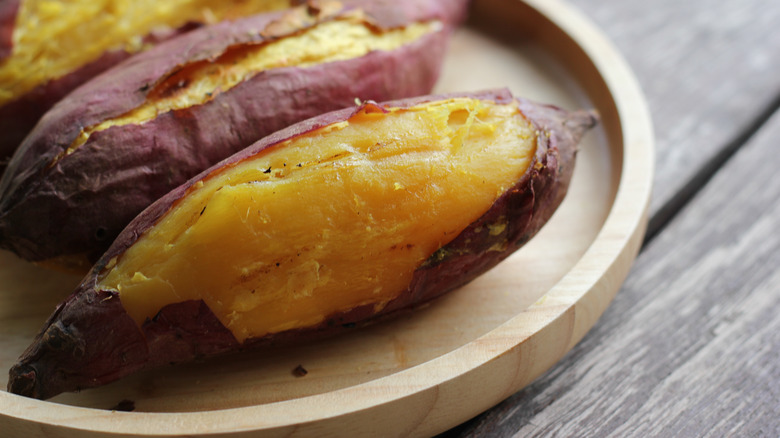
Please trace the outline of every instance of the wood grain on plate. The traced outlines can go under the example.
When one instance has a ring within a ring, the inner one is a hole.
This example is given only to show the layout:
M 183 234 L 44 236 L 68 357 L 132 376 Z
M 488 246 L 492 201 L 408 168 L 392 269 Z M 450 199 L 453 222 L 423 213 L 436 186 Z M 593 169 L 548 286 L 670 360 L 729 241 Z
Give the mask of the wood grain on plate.
M 624 279 L 642 240 L 652 174 L 652 133 L 643 99 L 630 72 L 608 42 L 578 13 L 559 1 L 527 1 L 475 1 L 473 21 L 456 35 L 438 91 L 472 90 L 507 85 L 517 94 L 571 108 L 594 105 L 604 117 L 601 128 L 584 139 L 570 193 L 549 224 L 527 246 L 486 275 L 415 313 L 347 335 L 303 346 L 262 351 L 139 374 L 107 386 L 42 402 L 0 392 L 0 429 L 20 431 L 27 436 L 45 436 L 47 430 L 71 437 L 88 430 L 101 437 L 116 433 L 158 436 L 212 434 L 239 436 L 263 431 L 270 436 L 294 434 L 317 435 L 347 431 L 355 435 L 428 435 L 451 427 L 504 399 L 549 368 L 586 333 L 606 307 Z M 78 279 L 54 274 L 26 265 L 7 253 L 0 253 L 0 366 L 8 369 L 59 299 L 69 292 Z M 108 410 L 124 400 L 133 400 L 136 411 L 129 413 Z M 308 371 L 302 378 L 292 371 L 300 364 Z

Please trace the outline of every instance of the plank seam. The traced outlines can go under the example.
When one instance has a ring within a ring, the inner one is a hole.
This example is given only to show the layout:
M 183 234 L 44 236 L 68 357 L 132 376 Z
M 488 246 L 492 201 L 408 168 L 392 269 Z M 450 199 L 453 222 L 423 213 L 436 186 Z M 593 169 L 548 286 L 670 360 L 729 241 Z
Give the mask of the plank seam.
M 780 95 L 777 95 L 758 115 L 755 120 L 738 133 L 720 152 L 709 159 L 683 186 L 679 191 L 664 204 L 651 216 L 643 244 L 640 253 L 666 227 L 709 182 L 716 173 L 744 146 L 756 135 L 775 113 L 780 112 Z

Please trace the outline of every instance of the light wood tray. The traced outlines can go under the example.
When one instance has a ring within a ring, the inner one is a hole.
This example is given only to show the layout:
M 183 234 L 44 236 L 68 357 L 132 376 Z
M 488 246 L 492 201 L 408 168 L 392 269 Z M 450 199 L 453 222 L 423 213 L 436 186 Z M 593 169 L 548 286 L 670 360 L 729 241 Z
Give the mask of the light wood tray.
M 644 99 L 629 69 L 610 43 L 580 13 L 559 0 L 475 0 L 470 22 L 455 35 L 438 91 L 467 91 L 507 86 L 516 94 L 568 108 L 596 107 L 602 115 L 602 125 L 583 140 L 570 193 L 549 224 L 527 246 L 478 280 L 411 314 L 343 336 L 303 346 L 279 348 L 142 373 L 104 387 L 39 402 L 0 391 L 0 435 L 25 437 L 206 436 L 422 436 L 435 434 L 475 416 L 525 386 L 559 360 L 591 328 L 621 286 L 642 241 L 651 186 L 653 155 L 651 126 Z M 53 308 L 81 279 L 43 270 L 23 262 L 8 252 L 0 252 L 0 369 L 7 370 L 26 347 Z M 112 411 L 123 399 L 134 401 L 134 412 Z M 292 371 L 301 364 L 309 373 L 297 378 Z M 5 388 L 7 374 L 0 381 Z

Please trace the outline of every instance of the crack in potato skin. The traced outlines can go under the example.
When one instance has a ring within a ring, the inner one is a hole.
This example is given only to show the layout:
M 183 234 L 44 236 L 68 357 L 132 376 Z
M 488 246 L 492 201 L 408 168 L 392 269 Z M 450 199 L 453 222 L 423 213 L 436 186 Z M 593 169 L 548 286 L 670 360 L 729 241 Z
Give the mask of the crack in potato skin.
M 82 129 L 71 145 L 53 160 L 52 165 L 63 157 L 72 153 L 87 142 L 92 134 L 116 126 L 141 125 L 165 113 L 204 104 L 212 100 L 218 95 L 228 91 L 240 83 L 268 70 L 289 67 L 305 68 L 314 65 L 360 57 L 377 50 L 392 50 L 419 39 L 427 34 L 441 30 L 442 25 L 440 21 L 412 23 L 402 28 L 383 30 L 376 29 L 366 18 L 362 10 L 356 9 L 314 23 L 311 27 L 294 30 L 280 38 L 257 44 L 244 44 L 231 47 L 214 59 L 202 60 L 177 68 L 149 90 L 144 103 L 122 115 Z
M 126 252 L 118 258 L 113 268 L 102 273 L 98 288 L 118 291 L 129 314 L 140 324 L 155 315 L 163 306 L 183 300 L 202 299 L 238 340 L 318 325 L 329 315 L 372 304 L 377 312 L 407 288 L 416 269 L 481 215 L 528 170 L 535 153 L 534 130 L 513 104 L 498 105 L 460 98 L 382 112 L 363 110 L 344 122 L 333 123 L 314 132 L 282 142 L 255 156 L 216 172 L 201 180 Z
M 17 13 L 12 36 L 13 45 L 10 57 L 0 61 L 0 106 L 17 98 L 39 85 L 61 77 L 99 58 L 107 51 L 123 51 L 134 53 L 149 47 L 146 39 L 149 34 L 167 32 L 185 25 L 189 22 L 210 23 L 290 7 L 290 0 L 168 0 L 163 2 L 151 0 L 21 0 Z

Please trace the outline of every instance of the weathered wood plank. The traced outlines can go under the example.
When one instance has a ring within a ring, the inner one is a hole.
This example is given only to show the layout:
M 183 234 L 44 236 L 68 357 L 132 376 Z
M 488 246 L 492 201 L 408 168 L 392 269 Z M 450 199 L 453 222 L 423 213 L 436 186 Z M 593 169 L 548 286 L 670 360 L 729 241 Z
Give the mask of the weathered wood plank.
M 780 5 L 776 0 L 747 0 L 743 1 L 719 0 L 678 1 L 674 0 L 640 1 L 569 0 L 600 27 L 624 55 L 637 76 L 646 94 L 655 125 L 657 144 L 656 173 L 651 213 L 650 233 L 655 232 L 671 214 L 675 212 L 741 143 L 741 137 L 755 130 L 755 124 L 773 111 L 780 103 Z
M 780 181 L 776 176 L 780 163 L 776 139 L 780 137 L 780 111 L 723 168 L 640 255 L 624 287 L 595 328 L 560 363 L 532 385 L 471 422 L 449 432 L 446 436 L 769 436 L 780 436 L 777 408 L 780 404 L 780 303 Z

